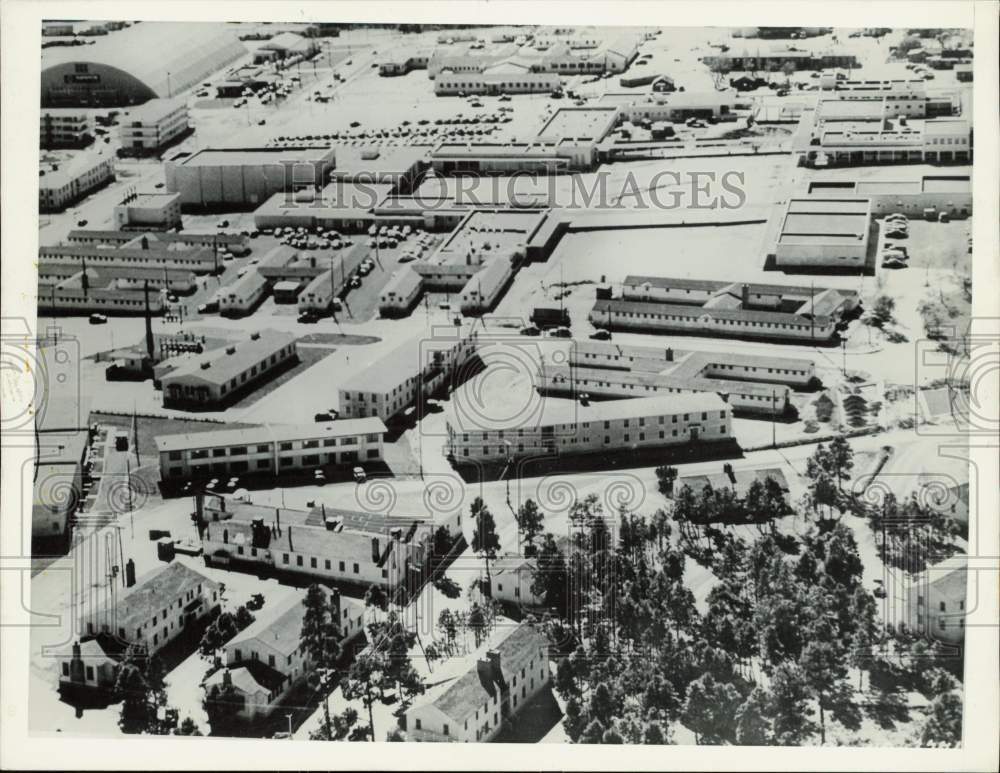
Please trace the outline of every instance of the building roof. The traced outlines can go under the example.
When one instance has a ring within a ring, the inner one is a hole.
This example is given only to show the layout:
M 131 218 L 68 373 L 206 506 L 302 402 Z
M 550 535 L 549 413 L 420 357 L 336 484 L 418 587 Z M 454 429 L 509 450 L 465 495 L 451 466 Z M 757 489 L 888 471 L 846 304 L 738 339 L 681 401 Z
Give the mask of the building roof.
M 770 312 L 753 310 L 713 308 L 709 309 L 699 306 L 653 302 L 638 302 L 615 299 L 598 299 L 593 307 L 594 313 L 604 313 L 612 311 L 642 314 L 665 314 L 696 319 L 704 315 L 716 319 L 731 319 L 755 322 L 787 323 L 792 320 L 806 325 L 810 320 L 803 315 L 801 309 L 794 313 Z M 830 319 L 816 315 L 815 320 L 816 324 L 825 325 Z
M 201 585 L 209 591 L 218 589 L 221 585 L 183 563 L 175 561 L 154 569 L 138 578 L 136 582 L 115 605 L 113 613 L 109 618 L 109 625 L 116 629 L 123 628 L 128 639 L 132 638 L 136 629 L 148 622 L 150 618 L 172 603 L 179 597 Z M 103 613 L 111 612 L 106 605 L 101 605 L 92 613 L 91 618 L 101 619 Z
M 202 166 L 244 166 L 267 165 L 319 164 L 324 163 L 333 166 L 334 152 L 331 148 L 324 146 L 298 146 L 292 147 L 220 148 L 206 148 L 187 155 L 181 155 L 170 160 L 187 167 Z
M 387 432 L 384 423 L 376 416 L 356 419 L 343 419 L 322 423 L 300 424 L 276 424 L 258 425 L 245 428 L 157 436 L 156 443 L 158 452 L 261 443 L 312 439 L 335 438 L 365 434 L 381 434 Z
M 295 341 L 296 337 L 293 333 L 273 330 L 265 330 L 259 334 L 259 338 L 249 338 L 223 348 L 215 349 L 205 353 L 178 368 L 164 378 L 170 381 L 185 378 L 190 378 L 216 384 L 224 384 L 284 347 Z
M 262 693 L 269 694 L 279 691 L 286 680 L 285 676 L 275 669 L 260 661 L 249 660 L 236 667 L 221 669 L 212 673 L 205 681 L 206 687 L 221 685 L 224 681 L 227 672 L 234 687 L 243 693 L 249 695 Z
M 255 622 L 239 633 L 225 645 L 227 649 L 254 639 L 260 640 L 284 655 L 289 655 L 296 651 L 301 643 L 302 622 L 306 611 L 304 593 L 295 593 L 273 607 L 264 609 L 265 614 L 258 614 Z M 347 604 L 355 608 L 363 609 L 363 604 L 355 599 L 341 596 L 341 606 Z M 329 588 L 320 584 L 321 589 L 328 597 L 334 592 Z
M 277 34 L 269 40 L 263 43 L 259 48 L 280 51 L 290 51 L 297 52 L 310 50 L 314 45 L 311 40 L 291 31 L 285 31 Z
M 133 122 L 141 122 L 145 124 L 155 124 L 184 107 L 184 102 L 179 99 L 157 98 L 138 106 L 128 108 L 124 113 L 120 123 L 125 126 Z
M 870 200 L 866 198 L 805 198 L 794 198 L 789 200 L 777 242 L 784 244 L 863 244 L 867 238 L 870 224 Z
M 74 180 L 86 174 L 104 164 L 111 164 L 113 170 L 114 157 L 99 151 L 86 151 L 71 158 L 57 170 L 48 171 L 39 177 L 39 186 L 41 190 L 61 188 L 69 184 Z
M 727 364 L 753 367 L 774 368 L 792 370 L 808 370 L 814 367 L 814 362 L 808 359 L 781 357 L 764 354 L 746 354 L 738 352 L 708 351 L 676 349 L 671 349 L 674 362 L 680 367 L 691 368 L 697 367 L 698 373 L 710 364 Z M 603 367 L 600 360 L 591 362 L 581 355 L 592 354 L 601 357 L 617 355 L 622 363 L 621 368 L 629 368 L 628 358 L 653 361 L 661 368 L 667 363 L 667 347 L 637 346 L 625 346 L 611 342 L 574 339 L 570 353 L 573 361 L 586 363 L 593 367 Z
M 706 280 L 635 275 L 627 275 L 622 283 L 627 286 L 639 286 L 647 283 L 652 287 L 668 289 L 688 289 L 706 291 L 719 291 L 734 288 L 740 289 L 741 284 L 746 284 L 751 295 L 773 295 L 785 298 L 794 298 L 803 297 L 807 299 L 812 295 L 823 292 L 827 288 L 817 287 L 755 283 L 745 283 L 715 280 Z M 857 297 L 857 291 L 838 289 L 835 291 L 846 297 Z
M 422 278 L 418 273 L 408 266 L 405 265 L 395 271 L 381 291 L 381 297 L 387 297 L 391 292 L 404 298 L 408 298 L 422 283 Z
M 66 65 L 91 63 L 115 68 L 138 81 L 149 90 L 149 98 L 171 96 L 196 84 L 247 52 L 246 48 L 223 23 L 161 22 L 145 21 L 116 32 L 85 47 L 55 47 L 42 50 L 43 95 L 45 91 L 46 71 L 52 70 L 50 77 L 59 78 Z
M 145 236 L 152 242 L 156 241 L 164 243 L 182 243 L 208 241 L 214 241 L 220 246 L 225 246 L 231 244 L 243 244 L 248 238 L 240 234 L 216 233 L 205 234 L 186 232 L 179 233 L 173 232 L 155 232 L 85 229 L 74 229 L 69 232 L 67 240 L 71 242 L 84 239 L 89 240 L 96 240 L 108 243 L 128 243 Z M 160 193 L 154 195 L 171 197 L 179 195 L 172 193 Z
M 513 628 L 508 625 L 500 625 L 481 647 L 464 659 L 471 666 L 455 680 L 446 682 L 437 689 L 431 691 L 417 705 L 431 704 L 447 716 L 459 723 L 463 722 L 493 698 L 500 686 L 484 678 L 477 665 L 477 658 L 485 658 L 488 650 L 499 651 L 502 678 L 508 682 L 533 660 L 540 660 L 539 651 L 546 652 L 548 645 L 546 637 L 527 623 L 522 623 Z
M 595 107 L 564 107 L 557 109 L 539 130 L 537 135 L 555 139 L 564 138 L 602 140 L 613 127 L 618 117 L 618 110 L 615 106 Z

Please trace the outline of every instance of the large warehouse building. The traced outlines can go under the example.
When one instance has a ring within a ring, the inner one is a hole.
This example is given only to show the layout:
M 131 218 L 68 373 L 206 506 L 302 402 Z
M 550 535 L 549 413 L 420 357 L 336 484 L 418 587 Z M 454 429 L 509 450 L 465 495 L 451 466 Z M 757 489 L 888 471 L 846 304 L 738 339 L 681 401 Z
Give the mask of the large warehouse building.
M 142 22 L 85 47 L 58 47 L 46 49 L 42 52 L 41 101 L 42 107 L 121 107 L 143 103 L 154 98 L 169 98 L 202 81 L 247 52 L 245 47 L 234 34 L 218 23 L 186 23 Z

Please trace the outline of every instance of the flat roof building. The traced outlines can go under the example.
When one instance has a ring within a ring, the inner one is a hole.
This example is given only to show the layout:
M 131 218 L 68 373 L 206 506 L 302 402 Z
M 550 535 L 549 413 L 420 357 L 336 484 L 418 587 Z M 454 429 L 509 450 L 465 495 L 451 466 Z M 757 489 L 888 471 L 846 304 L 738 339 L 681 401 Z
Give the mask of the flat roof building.
M 294 191 L 303 188 L 317 190 L 323 187 L 334 164 L 335 151 L 328 147 L 295 147 L 291 148 L 209 148 L 190 154 L 180 154 L 164 163 L 167 191 L 180 193 L 182 206 L 186 209 L 244 209 L 257 207 L 276 193 Z
M 164 231 L 181 227 L 182 221 L 180 202 L 180 195 L 176 193 L 139 193 L 128 196 L 121 202 L 115 205 L 113 212 L 113 220 L 116 228 L 124 230 L 130 229 L 139 230 Z
M 130 156 L 154 155 L 178 141 L 189 133 L 188 110 L 184 100 L 156 98 L 136 107 L 129 108 L 120 119 L 120 134 L 122 155 Z
M 66 108 L 68 109 L 49 109 L 41 111 L 40 120 L 40 148 L 44 149 L 63 148 L 83 148 L 93 142 L 91 119 L 88 110 Z
M 42 170 L 39 180 L 39 212 L 60 212 L 92 191 L 114 180 L 115 176 L 115 162 L 112 156 L 94 152 L 88 152 L 75 157 L 66 164 L 46 170 Z
M 780 228 L 775 249 L 776 265 L 781 268 L 802 267 L 863 271 L 867 263 L 871 225 L 871 203 L 867 198 L 793 198 L 789 200 Z
M 896 212 L 902 213 L 910 217 L 923 217 L 928 208 L 960 218 L 971 215 L 973 205 L 971 180 L 969 175 L 925 175 L 901 179 L 891 177 L 859 180 L 847 179 L 815 179 L 809 184 L 807 191 L 810 198 L 865 197 L 871 202 L 872 215 L 877 217 Z

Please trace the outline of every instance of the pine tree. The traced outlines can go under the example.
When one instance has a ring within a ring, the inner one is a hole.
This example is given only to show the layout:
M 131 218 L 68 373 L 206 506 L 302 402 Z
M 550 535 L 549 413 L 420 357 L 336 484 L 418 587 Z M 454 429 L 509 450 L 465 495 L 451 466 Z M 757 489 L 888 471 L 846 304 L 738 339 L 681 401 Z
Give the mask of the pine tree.
M 308 589 L 302 603 L 305 607 L 300 634 L 300 642 L 310 662 L 310 685 L 324 692 L 324 720 L 329 725 L 329 696 L 330 688 L 329 679 L 335 670 L 341 651 L 341 631 L 339 623 L 339 605 L 331 598 L 327 598 L 327 591 L 318 584 L 311 584 Z
M 772 699 L 766 688 L 759 685 L 752 690 L 737 712 L 736 719 L 736 743 L 742 745 L 764 746 L 771 743 L 771 728 L 768 716 L 770 704 Z
M 536 551 L 535 541 L 543 531 L 545 517 L 533 500 L 529 498 L 518 509 L 516 519 L 520 533 L 520 538 L 524 548 L 524 555 L 529 557 L 535 555 Z
M 605 731 L 604 725 L 598 720 L 594 718 L 586 727 L 580 737 L 580 743 L 595 744 L 602 743 Z
M 963 703 L 961 694 L 957 691 L 951 691 L 938 696 L 932 701 L 927 713 L 928 717 L 920 733 L 920 741 L 922 747 L 944 747 L 951 748 L 959 746 L 962 740 Z
M 479 555 L 484 560 L 488 584 L 490 580 L 489 565 L 491 560 L 495 559 L 500 548 L 499 538 L 497 534 L 495 521 L 489 509 L 480 497 L 476 497 L 471 506 L 470 510 L 472 518 L 475 524 L 471 545 L 473 552 Z
M 790 746 L 801 745 L 815 732 L 815 726 L 811 719 L 813 712 L 810 703 L 810 694 L 802 669 L 794 663 L 783 663 L 775 669 L 771 685 L 771 702 L 769 714 L 773 717 L 773 725 L 774 739 L 777 744 Z

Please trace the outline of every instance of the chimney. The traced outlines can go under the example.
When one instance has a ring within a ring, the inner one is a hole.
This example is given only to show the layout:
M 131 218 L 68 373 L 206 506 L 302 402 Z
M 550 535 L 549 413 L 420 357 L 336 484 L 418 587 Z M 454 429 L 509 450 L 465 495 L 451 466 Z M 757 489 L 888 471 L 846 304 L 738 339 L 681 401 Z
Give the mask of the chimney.
M 665 362 L 674 362 L 674 354 L 672 348 L 668 347 L 665 351 Z
M 135 585 L 136 578 L 135 577 L 135 565 L 133 559 L 130 558 L 126 563 L 125 567 L 126 581 L 126 587 L 131 587 Z
M 140 246 L 142 250 L 149 250 L 149 244 L 148 239 L 145 235 L 141 237 Z
M 224 670 L 223 677 L 223 684 L 225 687 L 229 687 L 232 685 L 231 674 L 228 668 Z
M 333 588 L 330 598 L 330 603 L 335 616 L 335 621 L 339 625 L 342 619 L 341 594 L 339 588 Z
M 72 658 L 70 664 L 70 678 L 72 682 L 84 682 L 84 665 L 82 661 L 80 644 L 77 640 L 72 647 Z
M 371 551 L 372 559 L 373 563 L 378 563 L 380 558 L 379 547 L 379 541 L 378 537 L 372 537 L 371 544 Z
M 743 284 L 741 290 L 741 297 L 743 308 L 746 308 L 749 304 L 749 284 Z
M 476 664 L 479 676 L 482 682 L 487 685 L 492 685 L 494 682 L 493 676 L 492 663 L 487 659 L 479 658 Z
M 493 677 L 493 681 L 498 685 L 502 685 L 504 681 L 501 665 L 501 656 L 500 651 L 493 649 L 487 651 L 486 655 L 490 666 Z

